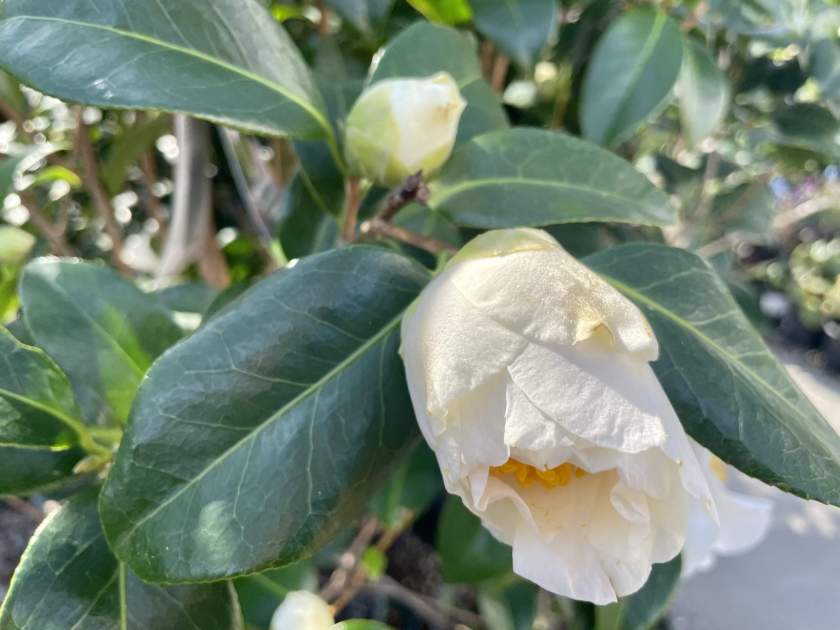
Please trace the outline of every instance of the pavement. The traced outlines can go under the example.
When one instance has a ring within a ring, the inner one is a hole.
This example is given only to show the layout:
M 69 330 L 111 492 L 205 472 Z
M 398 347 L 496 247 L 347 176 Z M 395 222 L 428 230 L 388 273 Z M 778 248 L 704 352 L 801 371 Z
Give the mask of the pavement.
M 733 489 L 771 498 L 775 502 L 774 520 L 766 539 L 752 551 L 738 556 L 720 558 L 710 571 L 693 576 L 683 584 L 674 602 L 669 620 L 673 630 L 840 630 L 840 509 L 794 497 L 739 474 L 733 476 Z M 788 350 L 777 350 L 777 354 L 799 386 L 840 434 L 840 379 L 810 366 L 802 353 Z

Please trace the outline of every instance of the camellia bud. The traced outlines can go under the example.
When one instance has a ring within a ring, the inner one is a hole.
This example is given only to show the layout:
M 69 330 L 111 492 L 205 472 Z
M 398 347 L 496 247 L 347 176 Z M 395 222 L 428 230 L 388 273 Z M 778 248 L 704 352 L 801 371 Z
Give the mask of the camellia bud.
M 288 593 L 281 604 L 274 613 L 271 621 L 270 630 L 330 630 L 335 623 L 332 610 L 318 595 L 305 591 L 293 591 Z
M 394 79 L 377 82 L 362 93 L 349 113 L 346 134 L 346 155 L 351 171 L 384 186 L 396 186 L 410 175 L 420 171 L 428 175 L 438 170 L 448 158 L 454 145 L 460 117 L 466 105 L 453 78 L 448 73 L 443 72 L 421 79 Z

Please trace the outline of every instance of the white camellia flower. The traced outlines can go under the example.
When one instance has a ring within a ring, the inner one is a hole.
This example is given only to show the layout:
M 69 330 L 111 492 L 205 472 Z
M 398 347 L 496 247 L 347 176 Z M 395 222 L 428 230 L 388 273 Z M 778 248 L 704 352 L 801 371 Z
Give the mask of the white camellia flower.
M 728 488 L 729 468 L 725 463 L 709 451 L 692 440 L 692 445 L 699 461 L 712 472 L 709 485 L 719 516 L 719 528 L 710 527 L 707 519 L 696 509 L 690 513 L 688 536 L 682 554 L 682 573 L 685 578 L 699 571 L 709 570 L 714 564 L 715 557 L 740 554 L 749 551 L 759 544 L 766 535 L 771 521 L 773 504 L 770 500 L 735 492 Z
M 489 231 L 470 242 L 426 288 L 402 321 L 402 351 L 412 400 L 423 435 L 436 454 L 448 491 L 458 495 L 500 541 L 512 545 L 515 572 L 554 593 L 603 605 L 636 591 L 645 583 L 653 563 L 666 562 L 678 554 L 685 543 L 689 511 L 698 506 L 714 527 L 716 512 L 705 475 L 674 412 L 649 364 L 658 354 L 658 344 L 644 316 L 631 302 L 567 253 L 550 235 L 538 229 Z
M 274 613 L 271 621 L 270 630 L 329 630 L 334 626 L 335 622 L 332 611 L 328 604 L 318 596 L 307 591 L 292 591 L 287 594 L 281 604 Z
M 421 170 L 427 176 L 438 170 L 448 158 L 453 148 L 461 115 L 466 105 L 453 78 L 448 73 L 442 72 L 429 77 L 420 79 L 390 79 L 377 82 L 362 93 L 348 115 L 346 133 L 346 154 L 349 165 L 354 172 L 382 185 L 391 186 L 399 184 L 408 176 Z

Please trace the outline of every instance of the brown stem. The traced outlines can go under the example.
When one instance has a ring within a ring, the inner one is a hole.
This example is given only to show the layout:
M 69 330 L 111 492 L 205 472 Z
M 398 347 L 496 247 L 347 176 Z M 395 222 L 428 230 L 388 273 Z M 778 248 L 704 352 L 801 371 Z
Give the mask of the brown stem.
M 390 237 L 408 244 L 433 254 L 445 253 L 456 253 L 457 249 L 450 245 L 441 241 L 421 235 L 396 225 L 375 218 L 364 223 L 362 227 L 362 233 L 365 235 Z
M 504 87 L 504 82 L 509 68 L 510 62 L 508 57 L 501 53 L 498 53 L 494 61 L 491 74 L 491 86 L 496 93 L 501 93 Z
M 105 230 L 112 242 L 111 259 L 114 266 L 123 273 L 128 273 L 129 269 L 122 260 L 121 256 L 123 244 L 120 226 L 116 220 L 114 208 L 110 197 L 105 190 L 99 177 L 97 160 L 90 139 L 88 130 L 82 118 L 82 108 L 78 107 L 76 115 L 77 128 L 76 133 L 76 151 L 82 162 L 82 176 L 83 182 L 93 201 L 94 205 L 104 222 Z
M 694 10 L 688 18 L 681 24 L 681 30 L 686 33 L 694 29 L 699 23 L 703 16 L 709 9 L 708 5 L 705 1 L 701 1 L 696 6 Z
M 347 179 L 345 186 L 345 211 L 344 222 L 342 232 L 342 237 L 345 243 L 350 243 L 355 239 L 359 208 L 361 203 L 360 182 L 358 178 L 351 177 Z
M 422 170 L 408 177 L 402 184 L 391 191 L 386 198 L 385 203 L 382 209 L 378 214 L 376 218 L 389 223 L 399 211 L 408 204 L 414 201 L 424 203 L 428 201 L 429 193 L 428 189 L 423 181 L 422 174 Z
M 448 628 L 452 626 L 452 620 L 474 629 L 485 628 L 485 623 L 478 615 L 462 609 L 443 605 L 435 600 L 416 593 L 408 589 L 389 577 L 385 576 L 378 583 L 364 585 L 364 589 L 393 599 L 412 609 L 419 616 L 427 620 L 430 626 L 436 628 Z
M 378 519 L 370 518 L 365 521 L 348 549 L 341 556 L 338 566 L 327 581 L 320 594 L 321 598 L 328 602 L 337 598 L 350 586 L 356 576 L 362 554 L 370 545 L 379 527 Z
M 36 229 L 48 242 L 52 253 L 58 256 L 71 257 L 77 255 L 66 239 L 63 229 L 59 226 L 54 225 L 48 217 L 37 204 L 32 197 L 25 193 L 20 193 L 19 195 L 22 204 L 28 211 L 31 223 Z
M 329 32 L 329 10 L 327 7 L 325 0 L 318 0 L 317 4 L 319 11 L 318 31 L 319 37 L 323 38 L 327 36 Z

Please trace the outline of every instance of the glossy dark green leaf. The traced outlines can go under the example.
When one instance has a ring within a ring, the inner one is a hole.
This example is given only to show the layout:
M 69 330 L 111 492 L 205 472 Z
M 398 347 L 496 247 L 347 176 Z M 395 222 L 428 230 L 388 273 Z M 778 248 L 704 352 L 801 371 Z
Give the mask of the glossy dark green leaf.
M 109 147 L 105 158 L 102 162 L 101 177 L 106 188 L 110 194 L 115 195 L 121 191 L 126 180 L 129 167 L 154 146 L 157 139 L 171 129 L 171 119 L 167 116 L 157 116 L 139 122 L 122 132 Z
M 330 127 L 323 112 L 321 98 L 294 43 L 256 0 L 157 0 L 67 2 L 63 0 L 7 0 L 0 18 L 0 65 L 32 87 L 63 99 L 113 108 L 121 107 L 182 112 L 258 133 L 314 138 L 330 136 Z
M 152 294 L 167 310 L 185 313 L 204 313 L 219 295 L 219 290 L 200 282 L 189 282 L 185 283 L 172 285 L 156 291 Z
M 344 179 L 324 143 L 296 142 L 295 147 L 300 163 L 298 171 L 290 186 L 286 201 L 286 214 L 279 228 L 279 238 L 285 254 L 290 259 L 324 251 L 335 247 L 339 234 L 338 218 L 344 206 Z
M 65 372 L 73 386 L 84 416 L 90 422 L 125 421 L 140 381 L 153 360 L 179 338 L 181 333 L 170 315 L 153 297 L 145 294 L 111 269 L 96 264 L 54 259 L 39 259 L 26 266 L 20 282 L 20 292 L 26 324 L 38 346 L 47 352 Z
M 113 557 L 103 536 L 96 507 L 96 488 L 78 494 L 45 521 L 31 540 L 16 571 L 0 613 L 0 630 L 150 630 L 186 630 L 241 630 L 242 624 L 234 589 L 230 583 L 168 587 L 144 584 Z
M 621 616 L 617 630 L 649 630 L 656 627 L 656 623 L 667 613 L 669 605 L 679 585 L 682 567 L 680 555 L 665 564 L 655 564 L 645 585 L 637 592 L 620 600 Z
M 380 26 L 394 4 L 394 0 L 327 0 L 327 4 L 348 21 L 358 30 L 364 33 L 370 33 Z
M 719 68 L 715 59 L 706 47 L 694 40 L 686 40 L 681 70 L 678 81 L 679 103 L 682 125 L 690 145 L 697 144 L 713 132 L 722 121 L 728 109 L 731 92 L 727 78 Z
M 652 365 L 688 433 L 714 453 L 747 474 L 798 495 L 840 506 L 840 437 L 796 387 L 742 313 L 719 277 L 702 259 L 686 251 L 661 245 L 635 244 L 613 248 L 585 259 L 585 263 L 637 304 L 647 317 L 660 343 L 660 358 Z
M 469 0 L 408 0 L 409 4 L 428 19 L 434 22 L 451 25 L 461 24 L 469 21 L 473 15 Z
M 564 223 L 602 221 L 655 225 L 668 225 L 677 217 L 667 197 L 629 163 L 597 146 L 565 134 L 537 129 L 516 128 L 486 134 L 473 139 L 457 150 L 446 165 L 434 187 L 429 204 L 461 225 L 485 228 L 546 225 Z
M 439 494 L 443 494 L 443 484 L 437 462 L 432 452 L 425 443 L 421 443 L 410 456 L 392 475 L 389 482 L 372 500 L 371 509 L 386 527 L 394 527 L 400 524 L 407 511 L 419 516 Z
M 234 581 L 243 615 L 246 622 L 259 628 L 267 628 L 276 609 L 290 591 L 303 590 L 317 590 L 318 582 L 315 567 L 310 563 L 303 561 L 289 566 L 239 578 Z
M 683 46 L 679 27 L 664 13 L 649 7 L 641 7 L 628 11 L 616 20 L 598 43 L 586 73 L 582 87 L 581 120 L 584 137 L 599 144 L 612 146 L 628 138 L 644 120 L 662 106 L 676 82 L 681 66 Z
M 80 430 L 84 430 L 79 409 L 69 382 L 56 364 L 41 350 L 21 343 L 4 328 L 0 327 L 0 445 L 52 450 L 62 450 L 77 443 Z
M 521 66 L 527 68 L 533 64 L 536 54 L 542 49 L 555 27 L 558 8 L 555 0 L 471 0 L 474 16 L 474 23 L 477 30 L 493 41 L 510 57 Z
M 507 120 L 498 98 L 483 79 L 474 44 L 467 36 L 451 28 L 427 23 L 418 23 L 403 31 L 386 46 L 372 74 L 371 82 L 389 78 L 408 77 L 425 77 L 440 71 L 446 71 L 455 79 L 464 98 L 468 104 L 460 120 L 457 142 L 463 142 L 480 133 L 507 127 Z
M 377 486 L 417 441 L 418 434 L 398 352 L 400 316 L 428 280 L 428 272 L 410 260 L 378 248 L 361 246 L 310 256 L 262 281 L 157 361 L 142 385 L 101 501 L 102 520 L 112 548 L 144 579 L 173 582 L 219 578 L 287 564 L 305 556 L 358 516 Z
M 451 583 L 474 583 L 508 574 L 512 571 L 511 548 L 497 541 L 482 525 L 479 519 L 466 508 L 458 497 L 448 496 L 438 523 L 436 539 L 436 547 L 441 559 L 441 568 L 443 579 Z
M 72 476 L 74 467 L 84 455 L 83 451 L 76 449 L 53 451 L 37 449 L 0 446 L 0 495 L 26 495 L 41 491 L 59 484 Z

